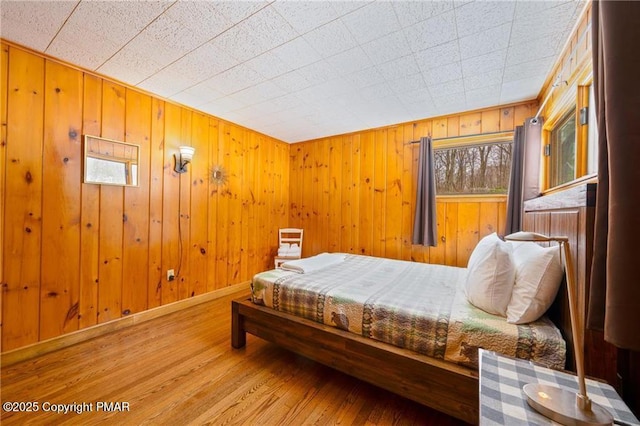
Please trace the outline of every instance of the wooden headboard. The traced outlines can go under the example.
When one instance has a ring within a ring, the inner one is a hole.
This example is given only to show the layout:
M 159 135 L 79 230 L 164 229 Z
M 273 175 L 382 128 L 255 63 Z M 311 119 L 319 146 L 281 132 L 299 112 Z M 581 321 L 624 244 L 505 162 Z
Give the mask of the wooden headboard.
M 547 235 L 568 236 L 577 280 L 578 295 L 577 299 L 578 311 L 585 325 L 587 296 L 589 291 L 590 274 L 592 259 L 593 235 L 595 212 L 596 183 L 585 183 L 530 200 L 524 202 L 523 230 L 541 233 Z M 575 366 L 573 350 L 573 343 L 566 286 L 564 281 L 557 297 L 548 314 L 552 321 L 559 327 L 567 341 L 567 363 L 566 368 L 575 371 Z M 589 365 L 588 350 L 585 356 L 585 365 Z

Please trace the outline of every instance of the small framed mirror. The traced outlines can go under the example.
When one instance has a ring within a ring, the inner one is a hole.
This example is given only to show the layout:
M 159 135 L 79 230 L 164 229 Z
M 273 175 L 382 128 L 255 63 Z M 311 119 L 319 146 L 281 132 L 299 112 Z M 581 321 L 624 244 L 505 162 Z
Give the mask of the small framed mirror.
M 139 146 L 132 144 L 111 140 L 89 135 L 85 135 L 84 142 L 84 183 L 125 186 L 138 186 Z

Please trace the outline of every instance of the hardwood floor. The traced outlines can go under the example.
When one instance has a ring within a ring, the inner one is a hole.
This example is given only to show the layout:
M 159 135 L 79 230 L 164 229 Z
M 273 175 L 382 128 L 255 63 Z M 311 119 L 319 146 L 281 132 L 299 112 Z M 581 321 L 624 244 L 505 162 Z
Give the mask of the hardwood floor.
M 252 336 L 247 335 L 247 346 L 240 350 L 233 350 L 230 343 L 230 300 L 243 295 L 238 293 L 140 324 L 5 368 L 1 372 L 1 396 L 3 404 L 10 402 L 38 403 L 38 412 L 1 412 L 2 425 L 25 424 L 213 424 L 290 425 L 321 424 L 386 425 L 390 424 L 459 425 L 460 421 L 301 357 Z M 54 407 L 64 409 L 63 403 L 70 410 L 67 414 L 51 411 Z M 105 408 L 119 408 L 125 411 L 105 411 Z M 110 407 L 100 402 L 117 403 Z

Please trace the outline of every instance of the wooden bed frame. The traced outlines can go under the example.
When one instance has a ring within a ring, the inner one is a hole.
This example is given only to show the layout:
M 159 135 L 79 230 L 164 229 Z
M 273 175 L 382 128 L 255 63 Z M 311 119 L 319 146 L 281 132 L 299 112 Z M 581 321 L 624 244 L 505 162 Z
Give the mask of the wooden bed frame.
M 412 400 L 470 423 L 477 424 L 479 417 L 479 403 L 478 372 L 462 366 L 429 357 L 292 315 L 254 304 L 249 300 L 237 300 L 232 302 L 232 346 L 239 349 L 245 346 L 247 332 L 311 359 Z M 524 229 L 528 230 L 568 235 L 577 259 L 576 263 L 581 306 L 584 314 L 584 294 L 590 263 L 591 232 L 589 226 L 591 212 L 582 202 L 593 195 L 590 191 L 596 188 L 584 185 L 576 189 L 567 190 L 575 196 L 569 197 L 564 193 L 541 197 L 536 204 L 525 205 Z M 563 286 L 550 312 L 550 317 L 560 328 L 568 342 L 572 341 L 568 324 L 568 306 L 566 302 L 566 290 Z M 553 201 L 558 200 L 560 204 L 539 203 L 545 197 Z M 574 356 L 568 349 L 567 358 L 570 362 Z M 566 206 L 562 200 L 571 200 L 572 205 Z

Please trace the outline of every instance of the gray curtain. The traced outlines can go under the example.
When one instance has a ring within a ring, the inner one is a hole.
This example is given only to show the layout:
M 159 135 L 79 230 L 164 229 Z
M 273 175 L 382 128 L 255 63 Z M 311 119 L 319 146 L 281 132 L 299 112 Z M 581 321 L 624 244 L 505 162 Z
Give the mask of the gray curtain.
M 640 201 L 637 186 L 640 181 L 640 125 L 640 86 L 637 81 L 640 74 L 640 57 L 637 52 L 640 41 L 640 8 L 637 2 L 593 1 L 592 6 L 592 34 L 593 68 L 599 151 L 595 231 L 588 315 L 589 328 L 604 330 L 605 340 L 619 347 L 636 351 L 640 351 L 640 334 L 637 329 L 640 322 L 640 282 L 637 265 L 640 258 Z
M 522 230 L 523 201 L 540 196 L 539 178 L 541 147 L 541 131 L 543 122 L 541 118 L 536 119 L 527 119 L 522 126 L 517 126 L 515 130 L 512 153 L 512 163 L 507 203 L 506 235 Z
M 435 178 L 432 145 L 432 141 L 430 137 L 422 137 L 420 143 L 418 177 L 416 196 L 416 203 L 414 224 L 412 240 L 413 244 L 421 244 L 427 246 L 437 246 L 437 225 L 435 195 Z

